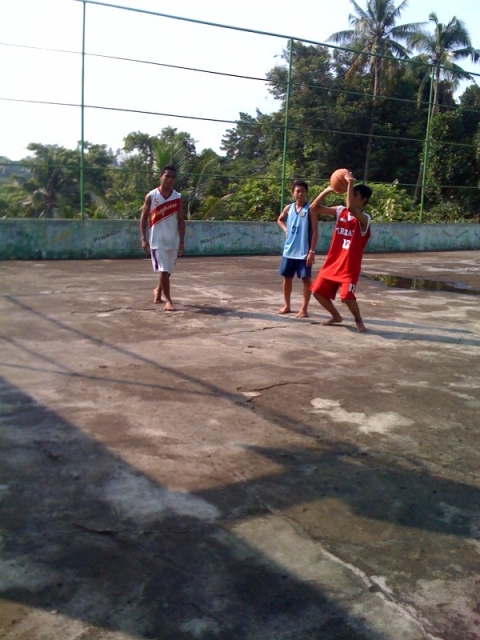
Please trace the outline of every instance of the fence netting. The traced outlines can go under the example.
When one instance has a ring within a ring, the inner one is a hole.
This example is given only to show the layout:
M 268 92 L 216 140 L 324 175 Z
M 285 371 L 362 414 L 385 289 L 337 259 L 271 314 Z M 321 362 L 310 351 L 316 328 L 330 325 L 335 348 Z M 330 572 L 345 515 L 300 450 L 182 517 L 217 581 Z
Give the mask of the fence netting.
M 325 186 L 333 170 L 342 166 L 352 170 L 356 178 L 374 187 L 370 206 L 377 221 L 480 221 L 480 90 L 475 81 L 479 74 L 462 69 L 460 56 L 440 57 L 426 48 L 420 27 L 401 42 L 405 53 L 380 39 L 375 49 L 368 49 L 360 34 L 337 34 L 326 43 L 308 41 L 288 35 L 273 34 L 86 0 L 80 0 L 78 39 L 65 48 L 50 47 L 48 42 L 0 42 L 0 51 L 12 62 L 12 75 L 21 63 L 28 65 L 32 79 L 12 96 L 7 81 L 0 91 L 1 106 L 15 117 L 8 118 L 9 130 L 21 139 L 30 134 L 23 159 L 0 158 L 0 217 L 115 218 L 138 219 L 146 193 L 158 184 L 158 169 L 171 162 L 177 167 L 177 190 L 182 193 L 187 219 L 275 220 L 290 195 L 291 183 L 296 177 L 307 181 L 313 197 Z M 71 146 L 57 143 L 56 137 L 38 142 L 37 132 L 45 125 L 70 135 Z M 256 54 L 258 41 L 269 38 L 278 53 L 268 60 Z M 213 64 L 202 56 L 202 49 L 214 42 L 218 53 Z M 115 27 L 116 38 L 105 38 L 101 27 L 106 18 Z M 119 144 L 115 149 L 102 136 L 114 128 Z M 478 61 L 478 53 L 471 45 L 464 58 Z M 172 46 L 154 46 L 168 32 Z M 265 93 L 261 103 L 256 105 L 259 84 Z M 195 57 L 182 43 L 195 43 Z M 422 28 L 425 34 L 439 25 L 432 24 Z M 35 96 L 37 85 L 42 87 L 41 100 Z

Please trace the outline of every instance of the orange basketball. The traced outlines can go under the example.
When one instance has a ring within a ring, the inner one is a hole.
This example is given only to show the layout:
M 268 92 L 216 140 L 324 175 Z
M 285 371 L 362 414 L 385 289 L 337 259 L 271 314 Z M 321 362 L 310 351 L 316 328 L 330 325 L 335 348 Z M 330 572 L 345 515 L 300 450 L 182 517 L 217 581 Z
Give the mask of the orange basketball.
M 348 187 L 348 183 L 345 176 L 346 169 L 341 168 L 336 170 L 331 174 L 330 179 L 330 184 L 334 191 L 338 193 L 345 193 Z

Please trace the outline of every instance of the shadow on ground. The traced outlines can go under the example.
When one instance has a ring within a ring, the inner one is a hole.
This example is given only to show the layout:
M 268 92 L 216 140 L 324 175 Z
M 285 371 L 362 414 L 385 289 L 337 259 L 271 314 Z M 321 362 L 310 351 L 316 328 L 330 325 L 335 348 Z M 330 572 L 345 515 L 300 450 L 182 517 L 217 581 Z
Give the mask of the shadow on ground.
M 308 437 L 309 444 L 285 446 L 241 446 L 252 467 L 257 459 L 267 463 L 253 476 L 186 493 L 162 485 L 77 428 L 73 422 L 34 400 L 34 390 L 27 392 L 31 374 L 37 372 L 96 382 L 92 367 L 87 375 L 32 346 L 32 342 L 6 338 L 6 343 L 39 365 L 4 363 L 25 375 L 25 386 L 17 373 L 18 387 L 5 378 L 1 380 L 0 453 L 0 595 L 8 604 L 61 614 L 97 628 L 158 640 L 381 640 L 394 637 L 395 629 L 383 632 L 363 615 L 369 597 L 403 612 L 404 617 L 419 623 L 417 636 L 401 635 L 402 640 L 424 640 L 437 618 L 422 615 L 421 605 L 409 607 L 407 582 L 448 580 L 451 575 L 467 575 L 461 550 L 447 558 L 449 550 L 480 539 L 479 490 L 467 483 L 436 476 L 418 461 L 400 452 L 396 458 L 372 443 L 368 452 L 331 431 L 319 433 L 296 408 L 284 411 L 277 396 L 247 403 L 245 395 L 193 372 L 186 366 L 170 367 L 106 340 L 42 313 L 11 295 L 7 302 L 29 316 L 29 327 L 45 322 L 67 344 L 75 339 L 107 350 L 112 357 L 153 369 L 152 382 L 136 379 L 133 370 L 115 369 L 118 375 L 98 376 L 99 385 L 127 385 L 136 392 L 177 393 L 178 405 L 201 396 L 210 408 L 218 400 L 236 407 L 238 422 L 250 422 L 253 411 L 268 423 L 267 435 L 282 433 Z M 330 548 L 341 571 L 350 571 L 351 592 L 338 590 L 320 570 L 311 579 L 295 571 L 297 548 L 290 546 L 284 561 L 265 521 L 276 519 L 295 530 L 297 544 L 307 541 L 314 550 L 313 562 L 320 566 Z M 448 335 L 440 337 L 431 325 L 375 319 L 370 335 L 437 344 L 479 346 L 468 330 L 448 328 Z M 449 640 L 464 640 L 476 637 L 472 622 L 458 615 L 442 635 Z M 375 562 L 388 576 L 407 575 L 397 592 L 379 587 L 371 578 Z M 12 639 L 19 614 L 13 607 L 0 617 L 0 636 Z M 236 319 L 286 321 L 276 315 L 227 309 Z M 263 545 L 249 544 L 249 537 L 240 533 L 253 526 Z M 224 316 L 224 308 L 206 305 L 199 313 Z M 372 357 L 373 347 L 359 352 L 359 359 Z M 94 628 L 88 638 L 102 638 Z M 412 571 L 412 553 L 419 569 Z M 137 446 L 133 438 L 123 449 Z M 277 386 L 284 384 L 280 376 L 273 383 Z

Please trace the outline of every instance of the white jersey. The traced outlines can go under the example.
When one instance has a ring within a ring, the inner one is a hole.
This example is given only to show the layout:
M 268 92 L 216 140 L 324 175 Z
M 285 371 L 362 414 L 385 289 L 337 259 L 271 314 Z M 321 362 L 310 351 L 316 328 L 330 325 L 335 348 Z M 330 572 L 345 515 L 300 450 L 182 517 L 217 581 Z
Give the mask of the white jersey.
M 178 228 L 178 214 L 180 210 L 181 202 L 181 195 L 174 189 L 168 198 L 164 198 L 161 193 L 159 186 L 157 188 L 149 192 L 150 200 L 150 212 L 149 216 L 150 230 L 150 247 L 153 249 L 178 249 L 180 238 Z

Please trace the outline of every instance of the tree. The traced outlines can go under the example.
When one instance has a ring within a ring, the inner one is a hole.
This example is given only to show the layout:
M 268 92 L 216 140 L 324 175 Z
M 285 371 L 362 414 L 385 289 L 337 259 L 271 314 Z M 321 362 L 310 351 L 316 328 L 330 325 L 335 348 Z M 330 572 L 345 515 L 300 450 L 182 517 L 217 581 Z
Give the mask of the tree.
M 351 64 L 346 74 L 346 80 L 355 73 L 361 72 L 364 67 L 368 66 L 373 76 L 372 112 L 370 130 L 367 143 L 364 168 L 364 180 L 367 180 L 373 139 L 373 131 L 375 124 L 375 112 L 377 104 L 377 97 L 383 93 L 387 81 L 392 78 L 396 68 L 395 61 L 389 58 L 379 57 L 384 56 L 407 59 L 409 55 L 409 51 L 402 43 L 407 41 L 410 34 L 418 30 L 420 24 L 416 23 L 401 25 L 396 24 L 402 13 L 408 4 L 408 0 L 404 0 L 396 7 L 393 0 L 367 0 L 365 11 L 355 0 L 350 0 L 355 10 L 354 14 L 349 15 L 349 21 L 352 29 L 335 33 L 330 36 L 329 41 L 347 45 L 355 49 Z
M 432 12 L 429 16 L 429 21 L 435 26 L 432 33 L 421 27 L 415 32 L 409 35 L 409 44 L 421 53 L 412 59 L 424 63 L 428 66 L 421 83 L 420 90 L 430 79 L 433 66 L 433 75 L 434 89 L 432 115 L 438 113 L 440 104 L 439 95 L 442 76 L 455 89 L 461 79 L 473 80 L 473 76 L 456 64 L 456 60 L 461 60 L 469 57 L 476 63 L 480 58 L 480 51 L 476 50 L 472 45 L 470 37 L 465 24 L 454 16 L 447 25 L 440 23 L 436 13 Z
M 211 149 L 207 149 L 201 155 L 194 164 L 190 178 L 189 183 L 182 193 L 182 198 L 187 219 L 199 218 L 206 218 L 216 215 L 221 215 L 226 210 L 226 206 L 230 196 L 228 193 L 220 197 L 209 197 L 210 193 L 210 187 L 217 176 L 219 172 L 219 159 L 216 153 Z
M 79 155 L 78 151 L 66 149 L 57 145 L 43 145 L 39 143 L 30 143 L 26 148 L 34 154 L 26 158 L 25 162 L 29 164 L 30 173 L 26 176 L 18 176 L 16 180 L 26 194 L 22 204 L 23 211 L 30 217 L 50 217 L 68 209 L 70 214 L 74 202 L 79 201 Z
M 228 193 L 218 194 L 212 189 L 213 183 L 220 173 L 220 157 L 211 149 L 204 150 L 199 157 L 195 151 L 195 143 L 189 134 L 167 126 L 157 137 L 140 132 L 131 133 L 126 136 L 124 149 L 127 153 L 121 158 L 119 164 L 110 171 L 112 182 L 110 188 L 103 194 L 97 193 L 91 194 L 95 204 L 94 213 L 95 217 L 115 217 L 138 218 L 146 194 L 158 184 L 158 174 L 162 167 L 170 163 L 176 167 L 177 175 L 175 188 L 181 193 L 187 219 L 210 217 L 213 212 L 220 214 L 228 199 Z
M 475 84 L 468 87 L 460 97 L 460 107 L 462 114 L 465 133 L 469 137 L 473 138 L 479 130 L 480 122 L 480 88 Z
M 227 130 L 222 140 L 221 149 L 226 153 L 226 165 L 227 171 L 234 166 L 237 175 L 262 174 L 267 170 L 269 162 L 266 152 L 266 137 L 268 133 L 267 128 L 270 120 L 270 116 L 264 116 L 258 109 L 255 117 L 241 111 L 235 128 Z
M 6 157 L 0 155 L 0 183 L 7 183 L 13 178 L 19 175 L 27 176 L 29 172 L 27 168 L 22 167 L 22 165 L 17 161 L 13 161 Z
M 80 207 L 80 149 L 71 150 L 57 145 L 45 145 L 38 143 L 30 143 L 27 148 L 34 153 L 20 162 L 28 167 L 28 172 L 16 174 L 14 181 L 24 194 L 21 207 L 23 215 L 31 217 L 73 217 L 77 215 Z M 108 170 L 114 160 L 114 154 L 104 145 L 97 145 L 84 142 L 85 154 L 85 186 L 87 192 L 102 193 L 106 190 L 109 184 Z
M 244 180 L 240 184 L 235 186 L 228 207 L 231 213 L 231 218 L 238 220 L 260 220 L 265 221 L 276 220 L 281 210 L 281 181 L 282 163 L 280 158 L 270 164 L 265 176 L 253 176 Z M 286 167 L 288 175 L 293 175 L 294 167 L 290 164 Z
M 138 153 L 120 156 L 115 165 L 109 169 L 110 185 L 104 192 L 95 192 L 90 194 L 93 202 L 90 213 L 96 218 L 120 218 L 135 219 L 139 217 L 146 193 L 152 188 L 152 178 L 153 172 L 147 169 L 141 157 Z
M 336 96 L 332 91 L 334 78 L 331 67 L 331 57 L 327 47 L 307 45 L 297 41 L 292 41 L 292 67 L 289 103 L 288 158 L 293 165 L 297 174 L 327 175 L 329 171 L 329 158 L 332 147 L 332 137 L 329 130 L 336 129 L 336 121 L 333 113 Z M 276 139 L 276 144 L 271 146 L 271 159 L 277 159 L 283 148 L 285 114 L 287 93 L 288 68 L 285 64 L 276 66 L 266 74 L 270 83 L 269 92 L 283 103 L 277 118 L 279 126 L 275 132 L 269 132 L 267 140 Z M 288 47 L 281 56 L 286 64 L 290 60 L 290 51 Z
M 428 197 L 430 205 L 440 205 L 446 217 L 454 212 L 467 218 L 478 214 L 480 199 L 477 188 L 480 176 L 479 166 L 476 155 L 478 150 L 471 137 L 465 135 L 464 123 L 461 110 L 438 113 L 433 120 L 429 150 L 428 179 Z

